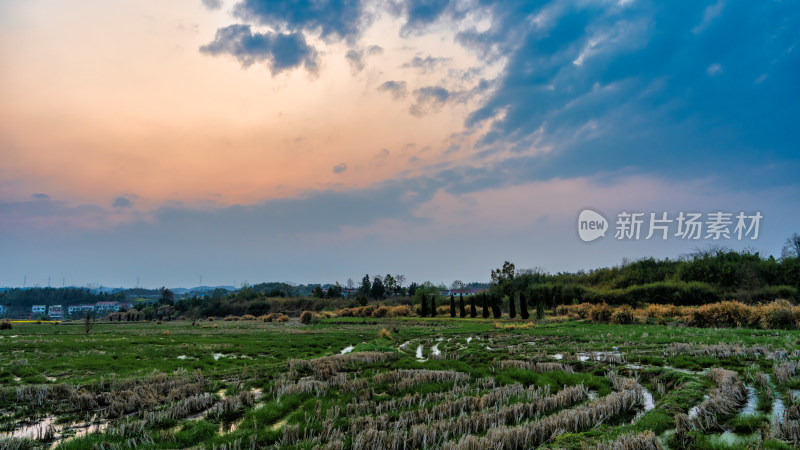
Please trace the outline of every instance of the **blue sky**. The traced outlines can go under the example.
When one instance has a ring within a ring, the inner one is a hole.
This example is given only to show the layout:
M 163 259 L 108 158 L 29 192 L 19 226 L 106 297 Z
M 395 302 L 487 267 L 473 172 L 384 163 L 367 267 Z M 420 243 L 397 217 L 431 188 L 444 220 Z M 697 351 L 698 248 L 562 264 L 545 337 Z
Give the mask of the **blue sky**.
M 646 256 L 675 257 L 713 243 L 778 255 L 786 237 L 799 230 L 800 116 L 800 6 L 795 2 L 674 1 L 555 1 L 547 2 L 351 1 L 281 2 L 254 0 L 196 0 L 164 5 L 82 3 L 71 8 L 53 1 L 36 0 L 0 5 L 0 64 L 10 69 L 0 76 L 0 92 L 10 100 L 0 107 L 0 218 L 0 285 L 45 284 L 48 277 L 79 285 L 133 286 L 138 276 L 144 286 L 185 286 L 248 281 L 339 282 L 369 274 L 400 273 L 415 281 L 489 280 L 489 270 L 507 261 L 551 271 L 588 269 Z M 608 238 L 586 245 L 577 238 L 576 217 L 587 206 L 602 212 L 613 221 L 618 212 L 762 212 L 761 235 L 754 241 L 620 241 Z

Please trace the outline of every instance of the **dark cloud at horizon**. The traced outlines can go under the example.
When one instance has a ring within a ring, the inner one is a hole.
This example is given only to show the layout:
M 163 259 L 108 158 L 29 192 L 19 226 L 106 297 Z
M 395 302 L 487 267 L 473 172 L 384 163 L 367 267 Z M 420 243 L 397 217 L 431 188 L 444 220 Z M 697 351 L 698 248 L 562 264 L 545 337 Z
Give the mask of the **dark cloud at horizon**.
M 48 194 L 42 193 L 33 193 L 31 197 L 37 200 L 50 200 L 50 196 Z

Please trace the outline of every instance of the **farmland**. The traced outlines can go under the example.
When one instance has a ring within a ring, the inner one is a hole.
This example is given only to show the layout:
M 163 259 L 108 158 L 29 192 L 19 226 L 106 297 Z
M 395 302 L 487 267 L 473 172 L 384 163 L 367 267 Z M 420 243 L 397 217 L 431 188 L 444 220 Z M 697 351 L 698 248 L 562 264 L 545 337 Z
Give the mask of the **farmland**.
M 800 443 L 800 422 L 796 398 L 800 393 L 800 332 L 794 330 L 722 329 L 650 324 L 612 325 L 558 317 L 536 322 L 464 318 L 374 318 L 337 317 L 305 325 L 294 319 L 285 322 L 233 321 L 110 323 L 99 323 L 87 334 L 81 324 L 15 323 L 13 329 L 0 331 L 0 448 L 259 448 L 272 446 L 284 448 L 524 448 L 542 446 L 557 448 L 658 448 L 742 448 L 759 445 L 770 448 L 790 448 Z

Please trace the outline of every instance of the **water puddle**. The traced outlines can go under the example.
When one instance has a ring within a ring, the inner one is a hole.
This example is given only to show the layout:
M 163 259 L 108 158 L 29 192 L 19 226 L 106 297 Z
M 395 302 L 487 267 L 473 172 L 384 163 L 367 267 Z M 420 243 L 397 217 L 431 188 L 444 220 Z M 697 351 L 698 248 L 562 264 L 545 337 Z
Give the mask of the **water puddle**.
M 698 374 L 702 372 L 699 372 L 686 369 L 671 367 L 673 366 L 665 366 L 667 365 L 661 367 L 664 369 L 669 370 L 689 375 L 696 375 Z
M 0 439 L 11 438 L 39 440 L 51 440 L 55 435 L 55 428 L 53 424 L 55 420 L 55 416 L 49 416 L 36 423 L 23 425 L 13 431 L 0 433 Z
M 48 416 L 43 419 L 35 423 L 23 425 L 15 430 L 7 432 L 0 432 L 0 439 L 12 438 L 23 439 L 27 439 L 39 441 L 55 441 L 50 448 L 55 448 L 59 443 L 67 441 L 74 438 L 84 436 L 92 433 L 105 431 L 109 423 L 106 421 L 94 423 L 85 422 L 81 422 L 68 425 L 55 425 L 56 416 Z
M 751 448 L 753 444 L 758 443 L 761 437 L 757 433 L 749 435 L 741 435 L 729 430 L 728 430 L 723 433 L 709 436 L 710 443 L 715 447 Z
M 225 355 L 220 353 L 215 353 L 212 355 L 214 360 L 218 360 L 225 357 Z
M 354 346 L 351 345 L 346 347 L 339 353 L 343 355 L 351 352 L 354 350 Z
M 399 349 L 405 349 L 405 347 L 407 347 L 410 343 L 410 341 L 407 341 L 405 342 L 399 346 Z
M 785 408 L 784 404 L 781 398 L 776 396 L 772 406 L 771 416 L 773 420 L 782 420 L 784 414 Z
M 638 411 L 634 417 L 632 423 L 637 421 L 644 415 L 655 408 L 655 403 L 654 398 L 647 388 L 642 387 L 642 410 Z
M 421 344 L 417 347 L 416 352 L 416 357 L 418 361 L 423 362 L 427 360 L 423 358 L 423 345 Z
M 598 352 L 580 352 L 576 355 L 578 361 L 585 362 L 591 360 L 601 362 L 606 361 L 613 362 L 617 360 L 622 360 L 622 354 L 618 351 L 600 351 Z
M 699 408 L 699 405 L 702 404 L 702 400 L 698 405 L 693 406 L 688 412 L 688 416 L 689 418 L 693 418 L 697 416 Z M 708 399 L 708 395 L 704 395 L 704 397 L 703 401 L 707 400 Z
M 746 386 L 747 392 L 747 402 L 741 411 L 739 415 L 745 416 L 754 415 L 756 414 L 757 402 L 758 400 L 756 390 L 753 386 Z
M 560 353 L 558 353 L 553 355 L 552 354 L 552 359 L 553 358 L 557 360 L 562 360 L 564 357 L 564 355 Z
M 432 355 L 436 356 L 440 356 L 441 355 L 441 351 L 438 349 L 439 343 L 435 344 L 431 349 Z

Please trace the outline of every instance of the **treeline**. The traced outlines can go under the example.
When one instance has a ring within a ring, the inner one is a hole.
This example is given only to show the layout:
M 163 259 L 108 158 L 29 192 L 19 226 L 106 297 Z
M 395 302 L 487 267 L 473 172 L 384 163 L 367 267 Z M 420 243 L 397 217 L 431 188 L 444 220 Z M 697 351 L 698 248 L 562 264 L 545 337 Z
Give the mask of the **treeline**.
M 763 258 L 757 253 L 714 250 L 699 252 L 686 258 L 676 260 L 647 258 L 618 266 L 585 272 L 548 274 L 534 271 L 516 271 L 513 264 L 507 262 L 502 269 L 492 270 L 493 290 L 504 296 L 522 295 L 528 298 L 530 304 L 542 303 L 552 308 L 564 304 L 605 302 L 611 304 L 624 304 L 635 306 L 646 303 L 694 306 L 728 300 L 735 300 L 748 304 L 769 302 L 779 299 L 785 299 L 797 302 L 800 289 L 800 259 L 793 257 L 778 259 L 772 257 Z
M 342 298 L 336 299 L 324 299 L 312 297 L 271 297 L 266 294 L 239 291 L 225 296 L 213 297 L 201 297 L 197 296 L 180 299 L 174 304 L 177 314 L 192 318 L 215 316 L 219 317 L 251 315 L 258 317 L 271 313 L 277 313 L 297 316 L 303 311 L 314 311 L 318 312 L 324 309 L 337 309 L 351 307 L 356 305 L 356 301 Z
M 97 302 L 112 301 L 121 301 L 125 299 L 124 294 L 120 293 L 110 294 L 111 293 L 92 292 L 90 289 L 73 287 L 57 288 L 45 287 L 47 288 L 13 288 L 0 292 L 0 304 L 10 308 L 30 310 L 31 306 L 36 305 L 47 305 L 60 304 L 64 305 L 81 304 L 92 304 Z

